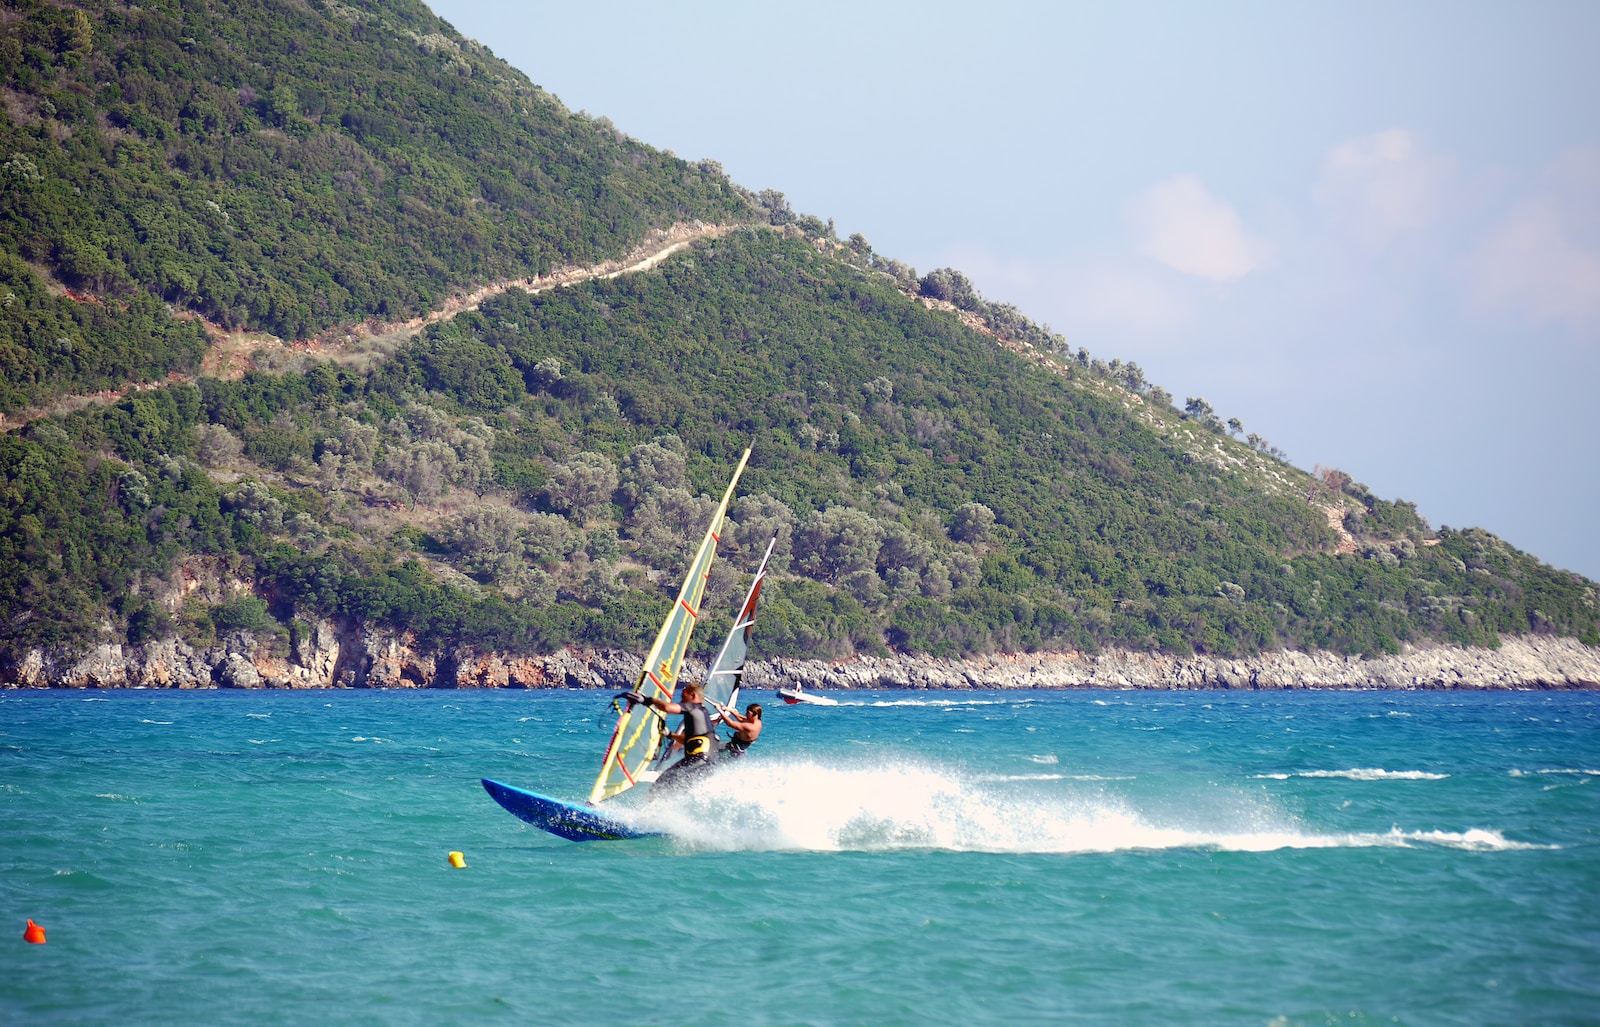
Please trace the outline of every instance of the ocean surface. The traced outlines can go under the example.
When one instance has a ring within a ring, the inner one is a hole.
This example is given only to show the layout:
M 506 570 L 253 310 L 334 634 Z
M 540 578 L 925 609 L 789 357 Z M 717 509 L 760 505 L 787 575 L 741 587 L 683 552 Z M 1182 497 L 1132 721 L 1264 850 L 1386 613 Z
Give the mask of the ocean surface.
M 480 788 L 481 776 L 568 798 L 585 796 L 610 730 L 609 696 L 594 692 L 52 692 L 0 692 L 0 1023 L 442 1024 L 564 1022 L 696 1023 L 1543 1024 L 1600 1022 L 1600 695 L 1577 693 L 836 693 L 838 707 L 786 707 L 764 692 L 767 731 L 749 756 L 674 801 L 608 804 L 672 837 L 581 845 L 552 838 L 504 813 Z M 47 929 L 46 946 L 21 940 L 28 917 Z

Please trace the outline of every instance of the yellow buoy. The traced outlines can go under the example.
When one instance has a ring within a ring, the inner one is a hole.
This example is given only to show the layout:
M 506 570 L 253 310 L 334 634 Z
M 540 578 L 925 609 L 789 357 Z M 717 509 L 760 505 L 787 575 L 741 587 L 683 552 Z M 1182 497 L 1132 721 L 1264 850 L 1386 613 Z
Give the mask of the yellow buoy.
M 455 868 L 465 868 L 465 863 L 463 853 L 459 851 L 451 851 L 448 855 L 448 860 L 451 866 Z

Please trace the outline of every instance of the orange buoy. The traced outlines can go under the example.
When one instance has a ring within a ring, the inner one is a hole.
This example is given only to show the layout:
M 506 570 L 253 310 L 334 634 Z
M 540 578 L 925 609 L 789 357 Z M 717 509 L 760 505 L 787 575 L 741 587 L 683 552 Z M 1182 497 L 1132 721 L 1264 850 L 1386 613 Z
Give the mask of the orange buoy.
M 458 851 L 451 851 L 448 855 L 448 860 L 450 865 L 455 868 L 465 868 L 464 856 L 462 852 Z
M 46 936 L 43 928 L 30 919 L 28 919 L 23 937 L 26 942 L 34 944 L 46 944 Z

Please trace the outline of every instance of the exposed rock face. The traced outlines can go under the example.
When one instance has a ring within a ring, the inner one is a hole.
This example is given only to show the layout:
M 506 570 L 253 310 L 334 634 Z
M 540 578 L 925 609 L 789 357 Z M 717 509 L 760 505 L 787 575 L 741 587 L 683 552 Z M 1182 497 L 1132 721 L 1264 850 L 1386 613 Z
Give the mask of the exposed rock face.
M 1240 659 L 1202 656 L 1180 657 L 1127 652 L 999 655 L 963 661 L 919 657 L 863 658 L 841 663 L 784 660 L 753 666 L 745 681 L 758 687 L 799 684 L 816 688 L 1016 689 L 1021 688 L 1213 689 L 1383 688 L 1390 689 L 1567 689 L 1600 688 L 1600 651 L 1570 638 L 1525 636 L 1506 639 L 1499 649 L 1471 649 L 1445 646 L 1408 648 L 1399 655 L 1367 658 L 1317 651 L 1284 651 Z
M 1499 649 L 1409 648 L 1396 656 L 1348 657 L 1322 651 L 1269 653 L 1242 659 L 1200 656 L 1180 657 L 1127 652 L 997 655 L 963 661 L 912 656 L 866 657 L 837 662 L 786 659 L 752 663 L 745 683 L 762 689 L 792 684 L 821 689 L 1287 689 L 1316 688 L 1466 689 L 1600 689 L 1600 651 L 1569 638 L 1524 636 L 1505 640 Z M 101 645 L 84 655 L 37 649 L 0 663 L 0 687 L 150 688 L 631 688 L 640 672 L 640 656 L 627 652 L 566 649 L 550 655 L 503 654 L 466 648 L 424 649 L 407 633 L 320 621 L 286 654 L 241 632 L 215 647 L 200 651 L 172 638 L 142 647 Z M 691 664 L 683 676 L 698 677 L 705 668 Z

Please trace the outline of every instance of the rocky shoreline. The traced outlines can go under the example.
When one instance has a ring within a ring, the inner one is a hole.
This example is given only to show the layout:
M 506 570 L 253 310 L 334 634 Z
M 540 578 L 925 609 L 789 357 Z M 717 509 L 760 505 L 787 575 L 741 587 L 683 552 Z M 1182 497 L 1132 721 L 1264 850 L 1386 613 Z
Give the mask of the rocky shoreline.
M 1497 650 L 1443 646 L 1406 647 L 1400 654 L 1365 658 L 1322 651 L 1266 653 L 1246 658 L 1179 656 L 1131 652 L 999 654 L 964 660 L 916 656 L 861 657 L 844 661 L 778 659 L 751 663 L 745 683 L 758 689 L 797 685 L 813 689 L 1302 689 L 1563 690 L 1600 688 L 1600 651 L 1571 638 L 1530 635 L 1505 639 Z M 238 633 L 220 645 L 198 650 L 175 638 L 144 646 L 101 645 L 86 653 L 38 649 L 0 659 L 0 688 L 291 688 L 630 688 L 639 674 L 640 657 L 634 653 L 570 648 L 548 655 L 501 654 L 465 648 L 430 650 L 403 633 L 321 621 L 293 646 L 260 642 L 248 633 Z

